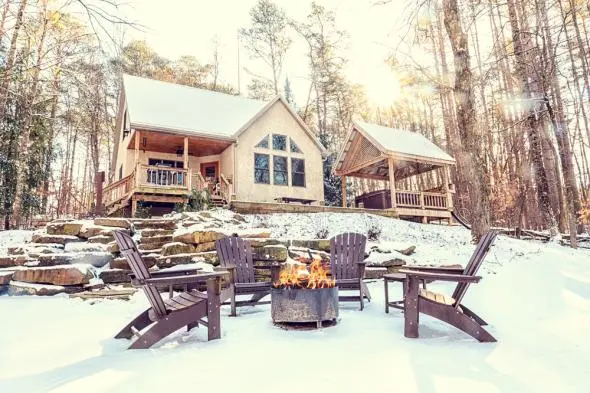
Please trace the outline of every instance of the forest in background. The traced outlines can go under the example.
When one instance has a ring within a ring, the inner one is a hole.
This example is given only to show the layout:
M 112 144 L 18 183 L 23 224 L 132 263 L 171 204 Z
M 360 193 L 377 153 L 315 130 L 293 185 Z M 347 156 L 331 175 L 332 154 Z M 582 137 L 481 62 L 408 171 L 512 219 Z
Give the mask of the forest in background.
M 400 42 L 391 42 L 391 55 L 385 60 L 400 80 L 400 96 L 388 107 L 377 107 L 367 101 L 362 87 L 347 77 L 347 28 L 338 24 L 334 11 L 312 2 L 307 19 L 294 20 L 270 0 L 260 0 L 250 12 L 250 24 L 240 29 L 239 36 L 250 57 L 260 60 L 263 72 L 252 74 L 245 92 L 219 79 L 220 58 L 215 44 L 209 54 L 168 59 L 158 54 L 145 41 L 124 41 L 123 30 L 137 28 L 118 16 L 116 2 L 101 0 L 75 0 L 58 7 L 49 0 L 3 0 L 0 9 L 0 212 L 5 228 L 25 226 L 36 216 L 60 217 L 85 215 L 93 211 L 94 174 L 101 170 L 112 176 L 110 165 L 121 73 L 136 75 L 265 100 L 279 93 L 285 96 L 330 152 L 325 164 L 326 203 L 341 204 L 340 179 L 331 175 L 331 165 L 354 118 L 424 134 L 456 158 L 457 166 L 452 179 L 456 187 L 455 206 L 469 221 L 477 238 L 491 226 L 550 230 L 551 235 L 570 234 L 572 247 L 590 219 L 590 113 L 590 34 L 590 2 L 581 0 L 469 0 L 417 1 L 407 9 L 406 33 Z M 294 100 L 290 82 L 283 69 L 283 62 L 295 39 L 306 44 L 309 93 Z M 359 192 L 383 187 L 376 182 L 354 179 L 348 189 Z M 69 7 L 83 8 L 85 18 L 74 17 Z M 428 183 L 438 181 L 427 174 L 413 181 Z M 391 13 L 387 0 L 373 5 Z

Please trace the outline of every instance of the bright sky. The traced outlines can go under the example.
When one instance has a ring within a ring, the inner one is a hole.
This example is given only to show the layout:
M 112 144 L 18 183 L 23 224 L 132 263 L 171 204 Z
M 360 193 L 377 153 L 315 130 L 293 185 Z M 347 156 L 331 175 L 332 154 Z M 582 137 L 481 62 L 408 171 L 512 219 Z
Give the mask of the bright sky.
M 238 83 L 238 49 L 237 30 L 249 25 L 249 11 L 257 0 L 136 0 L 126 12 L 131 20 L 145 26 L 145 31 L 128 31 L 126 39 L 144 39 L 160 54 L 173 59 L 183 55 L 194 55 L 203 63 L 212 61 L 213 38 L 217 37 L 220 43 L 221 78 L 237 88 Z M 386 105 L 392 103 L 399 91 L 396 76 L 387 68 L 384 61 L 397 40 L 403 27 L 403 9 L 408 0 L 393 0 L 387 5 L 374 5 L 378 0 L 317 0 L 326 8 L 335 10 L 338 28 L 349 33 L 349 47 L 346 54 L 349 59 L 347 73 L 351 82 L 363 85 L 370 100 L 377 104 Z M 304 105 L 308 91 L 306 48 L 304 42 L 297 42 L 294 35 L 294 43 L 287 54 L 282 77 L 289 76 L 297 104 Z M 270 75 L 270 71 L 263 65 L 250 59 L 245 48 L 240 47 L 241 75 L 241 92 L 245 92 L 249 77 L 244 68 L 260 74 Z M 304 20 L 310 9 L 308 0 L 276 0 L 277 4 L 284 9 L 288 16 L 300 21 Z

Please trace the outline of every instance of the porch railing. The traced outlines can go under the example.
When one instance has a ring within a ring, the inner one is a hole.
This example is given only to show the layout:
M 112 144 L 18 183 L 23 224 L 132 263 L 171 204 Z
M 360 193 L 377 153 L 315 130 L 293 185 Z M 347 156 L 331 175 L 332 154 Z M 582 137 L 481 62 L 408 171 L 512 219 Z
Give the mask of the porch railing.
M 232 197 L 233 191 L 233 186 L 225 176 L 225 175 L 221 174 L 220 177 L 220 185 L 221 191 L 220 189 L 221 196 L 225 201 L 230 202 Z
M 117 181 L 106 186 L 103 191 L 103 201 L 105 206 L 111 205 L 123 199 L 132 192 L 134 185 L 134 178 L 135 174 L 134 172 L 129 175 Z
M 136 185 L 141 187 L 172 188 L 177 188 L 190 190 L 191 185 L 190 172 L 188 169 L 154 166 L 139 164 L 137 170 Z

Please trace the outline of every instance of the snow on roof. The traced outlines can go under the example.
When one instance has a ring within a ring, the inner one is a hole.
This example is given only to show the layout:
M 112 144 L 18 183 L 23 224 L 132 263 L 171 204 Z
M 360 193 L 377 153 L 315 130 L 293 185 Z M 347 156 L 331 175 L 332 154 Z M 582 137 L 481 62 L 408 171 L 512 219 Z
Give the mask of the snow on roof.
M 131 125 L 138 127 L 142 126 L 158 128 L 182 132 L 191 132 L 203 135 L 208 135 L 227 138 L 233 137 L 236 132 L 266 106 L 267 102 L 171 83 L 128 75 L 123 75 L 123 81 L 129 117 Z
M 426 157 L 441 160 L 455 162 L 454 158 L 449 155 L 436 145 L 421 134 L 403 130 L 390 128 L 364 122 L 356 121 L 355 124 L 371 138 L 379 144 L 387 151 L 393 153 L 399 153 L 408 155 Z

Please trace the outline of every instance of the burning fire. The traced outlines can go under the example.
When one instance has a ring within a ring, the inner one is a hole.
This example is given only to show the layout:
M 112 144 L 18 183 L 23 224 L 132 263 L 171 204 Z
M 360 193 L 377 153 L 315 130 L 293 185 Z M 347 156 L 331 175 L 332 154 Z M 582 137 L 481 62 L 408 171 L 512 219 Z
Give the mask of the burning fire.
M 320 259 L 314 259 L 308 270 L 305 264 L 287 264 L 281 269 L 278 280 L 272 284 L 276 288 L 285 288 L 285 287 L 314 289 L 321 288 L 328 288 L 335 287 L 336 283 L 335 280 L 328 277 L 329 270 L 325 266 Z

